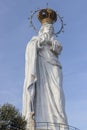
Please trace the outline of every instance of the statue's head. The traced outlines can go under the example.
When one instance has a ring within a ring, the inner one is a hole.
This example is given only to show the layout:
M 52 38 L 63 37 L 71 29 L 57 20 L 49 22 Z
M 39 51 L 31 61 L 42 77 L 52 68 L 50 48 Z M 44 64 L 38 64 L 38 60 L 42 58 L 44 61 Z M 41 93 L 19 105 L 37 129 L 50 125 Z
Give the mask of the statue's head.
M 39 21 L 40 21 L 42 26 L 41 27 L 39 33 L 40 34 L 44 34 L 44 33 L 50 36 L 50 37 L 54 34 L 54 30 L 53 23 L 55 23 L 57 20 L 57 14 L 54 10 L 47 8 L 39 10 L 38 15 L 37 14 Z
M 31 16 L 29 18 L 31 27 L 33 27 L 33 28 L 37 33 L 38 31 L 36 27 L 35 25 L 34 27 L 34 24 L 32 20 L 34 15 L 37 14 L 38 19 L 43 27 L 44 25 L 49 24 L 53 25 L 57 20 L 58 19 L 59 19 L 60 25 L 60 26 L 57 32 L 54 33 L 56 37 L 57 36 L 62 32 L 64 32 L 63 28 L 64 30 L 64 26 L 65 24 L 63 22 L 63 17 L 60 16 L 57 12 L 52 9 L 48 8 L 43 8 L 45 9 L 39 9 L 32 12 L 31 11 Z M 46 29 L 46 31 L 49 30 L 53 29 L 49 26 L 50 27 L 45 27 L 50 29 Z

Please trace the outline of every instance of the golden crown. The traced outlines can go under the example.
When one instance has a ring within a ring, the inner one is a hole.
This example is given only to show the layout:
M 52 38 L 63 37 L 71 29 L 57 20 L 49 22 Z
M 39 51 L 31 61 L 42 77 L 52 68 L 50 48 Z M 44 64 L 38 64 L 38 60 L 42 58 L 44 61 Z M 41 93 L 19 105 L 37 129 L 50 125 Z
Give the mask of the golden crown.
M 46 9 L 42 9 L 38 12 L 38 16 L 37 16 L 39 20 L 41 23 L 41 24 L 48 23 L 52 24 L 56 22 L 57 20 L 57 14 L 54 10 L 47 8 Z

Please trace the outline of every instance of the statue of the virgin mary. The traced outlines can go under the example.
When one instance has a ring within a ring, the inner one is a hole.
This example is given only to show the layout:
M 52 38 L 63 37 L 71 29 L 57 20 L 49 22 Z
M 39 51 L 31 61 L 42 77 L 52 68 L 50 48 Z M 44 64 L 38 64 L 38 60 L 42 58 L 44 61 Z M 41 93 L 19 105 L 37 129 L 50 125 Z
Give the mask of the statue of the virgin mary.
M 65 111 L 65 103 L 64 94 L 62 86 L 62 79 L 63 81 L 62 72 L 62 67 L 58 59 L 59 56 L 62 50 L 62 46 L 60 42 L 56 40 L 54 33 L 53 21 L 57 18 L 53 19 L 52 15 L 48 15 L 50 16 L 43 17 L 39 17 L 40 22 L 41 20 L 42 25 L 39 31 L 37 36 L 35 36 L 31 39 L 27 45 L 26 49 L 25 62 L 25 77 L 23 95 L 23 115 L 24 115 L 27 122 L 29 122 L 31 113 L 33 113 L 35 122 L 47 122 L 58 123 L 67 124 L 67 119 Z M 49 10 L 48 9 L 48 14 L 50 14 Z M 41 15 L 42 12 L 38 13 Z M 51 10 L 52 12 L 53 14 L 53 10 Z M 47 9 L 45 12 L 46 13 Z

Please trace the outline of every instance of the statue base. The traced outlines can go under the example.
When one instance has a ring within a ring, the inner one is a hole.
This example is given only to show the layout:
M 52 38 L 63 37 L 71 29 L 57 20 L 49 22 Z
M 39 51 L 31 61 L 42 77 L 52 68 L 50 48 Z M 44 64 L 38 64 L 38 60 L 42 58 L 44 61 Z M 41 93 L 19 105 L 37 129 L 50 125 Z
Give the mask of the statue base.
M 26 130 L 80 130 L 78 128 L 64 124 L 58 123 L 42 122 L 35 122 L 33 119 L 30 124 L 28 129 Z

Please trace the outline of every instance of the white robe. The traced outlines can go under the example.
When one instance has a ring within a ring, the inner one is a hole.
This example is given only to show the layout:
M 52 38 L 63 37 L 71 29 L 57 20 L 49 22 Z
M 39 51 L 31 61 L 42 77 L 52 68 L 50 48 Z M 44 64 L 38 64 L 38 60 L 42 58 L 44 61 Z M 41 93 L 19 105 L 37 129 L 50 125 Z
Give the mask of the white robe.
M 60 123 L 67 124 L 67 119 L 65 111 L 65 102 L 63 90 L 62 85 L 62 78 L 63 80 L 62 73 L 62 68 L 60 63 L 58 60 L 58 56 L 60 53 L 62 49 L 62 48 L 61 44 L 57 41 L 53 39 L 52 41 L 44 41 L 41 43 L 38 39 L 38 37 L 33 37 L 29 43 L 28 44 L 26 50 L 26 57 L 25 74 L 25 78 L 23 96 L 23 114 L 28 122 L 29 120 L 29 115 L 32 110 L 30 104 L 31 106 L 32 94 L 30 93 L 33 93 L 34 97 L 34 103 L 35 121 L 38 122 L 45 122 Z

